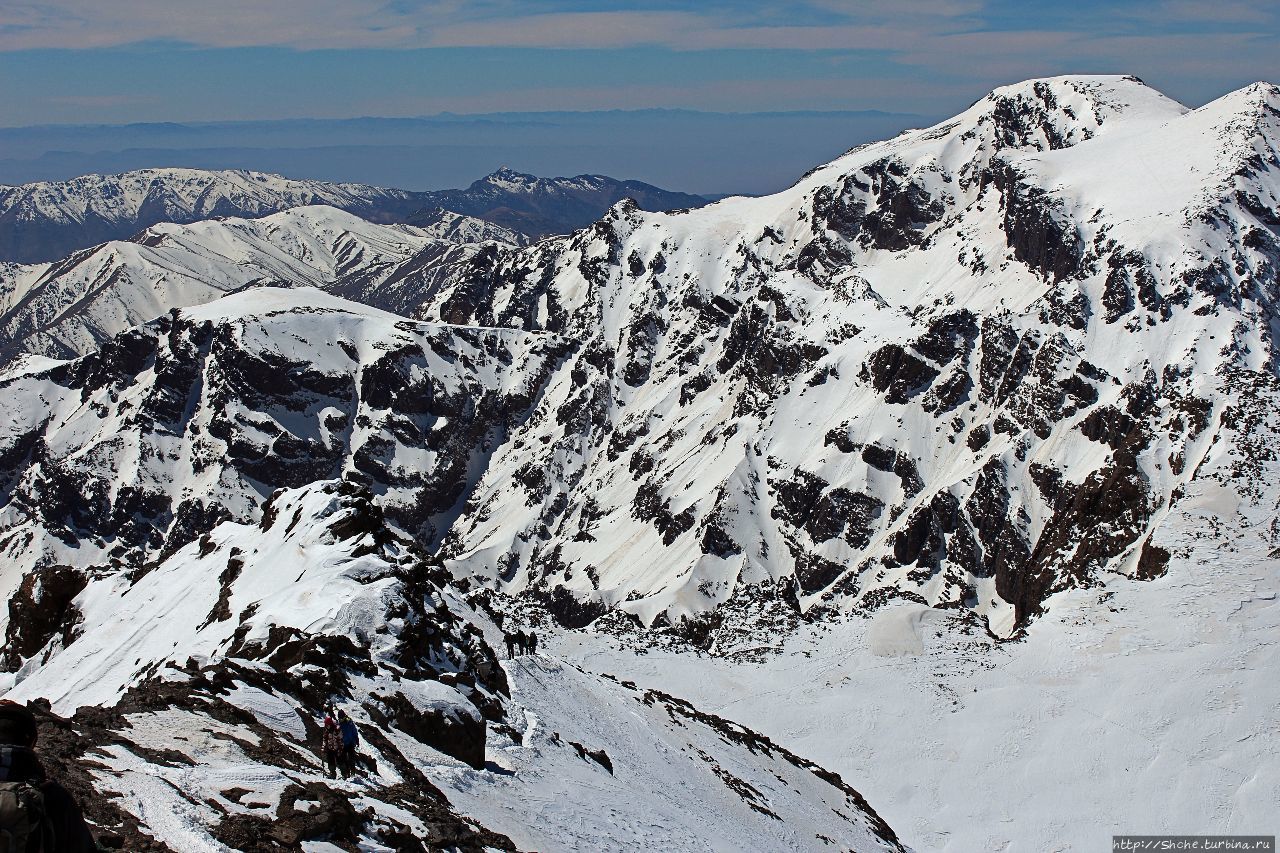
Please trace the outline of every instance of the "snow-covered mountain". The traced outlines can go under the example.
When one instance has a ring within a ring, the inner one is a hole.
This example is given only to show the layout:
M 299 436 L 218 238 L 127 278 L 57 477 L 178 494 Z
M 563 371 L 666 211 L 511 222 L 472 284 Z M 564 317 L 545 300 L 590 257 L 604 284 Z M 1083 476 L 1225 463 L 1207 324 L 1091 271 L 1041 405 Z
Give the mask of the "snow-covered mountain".
M 128 241 L 114 241 L 79 252 L 55 263 L 0 267 L 0 360 L 25 352 L 59 359 L 86 354 L 114 335 L 178 308 L 198 305 L 247 286 L 316 286 L 377 307 L 400 311 L 415 309 L 423 297 L 466 266 L 491 241 L 520 246 L 524 237 L 489 223 L 449 212 L 422 226 L 378 225 L 328 206 L 295 208 L 258 219 L 226 219 L 182 225 L 157 224 Z
M 324 205 L 337 208 L 378 224 L 409 222 L 443 236 L 461 236 L 467 243 L 485 239 L 509 239 L 508 230 L 524 235 L 521 240 L 568 232 L 591 223 L 615 203 L 631 196 L 645 209 L 665 210 L 706 204 L 702 197 L 664 190 L 639 181 L 622 181 L 598 174 L 569 178 L 542 178 L 501 169 L 463 190 L 420 191 L 286 178 L 280 175 L 238 170 L 212 171 L 178 168 L 140 170 L 116 175 L 87 175 L 67 181 L 0 186 L 0 261 L 39 264 L 104 242 L 126 239 L 161 222 L 183 224 L 224 217 L 258 218 L 296 207 Z M 488 232 L 475 219 L 497 226 Z
M 774 197 L 730 200 L 685 214 L 649 214 L 623 206 L 591 229 L 508 256 L 490 275 L 433 302 L 426 317 L 563 334 L 579 345 L 521 433 L 494 458 L 443 547 L 455 572 L 497 579 L 509 590 L 570 590 L 575 599 L 636 614 L 644 623 L 696 617 L 772 589 L 805 612 L 873 608 L 895 597 L 969 611 L 998 635 L 1016 633 L 1060 590 L 1097 583 L 1110 573 L 1153 578 L 1165 570 L 1158 524 L 1206 460 L 1250 440 L 1244 416 L 1276 382 L 1275 321 L 1280 128 L 1275 87 L 1258 84 L 1190 112 L 1132 78 L 1062 78 L 1000 89 L 951 122 L 853 151 Z
M 421 516 L 406 521 L 453 569 L 511 592 L 568 593 L 593 613 L 616 606 L 646 624 L 700 617 L 743 596 L 775 595 L 792 612 L 873 607 L 894 597 L 967 610 L 1002 636 L 1024 627 L 1056 590 L 1094 583 L 1107 572 L 1148 577 L 1160 574 L 1163 552 L 1150 539 L 1204 457 L 1229 446 L 1245 379 L 1264 388 L 1274 377 L 1276 90 L 1250 87 L 1190 113 L 1132 78 L 1051 79 L 998 90 L 953 121 L 856 150 L 807 176 L 786 193 L 662 215 L 622 204 L 591 228 L 522 250 L 493 246 L 426 286 L 416 281 L 392 300 L 392 273 L 419 261 L 411 230 L 382 228 L 358 241 L 330 209 L 306 209 L 234 228 L 262 231 L 290 249 L 248 265 L 228 250 L 186 279 L 217 285 L 228 269 L 241 276 L 220 287 L 309 282 L 298 257 L 345 284 L 324 286 L 401 313 L 473 328 L 515 328 L 563 354 L 540 380 L 527 413 L 448 499 L 379 470 L 379 487 L 403 494 L 408 505 L 454 507 L 444 523 Z M 114 395 L 139 393 L 160 378 L 152 357 L 180 366 L 184 384 L 171 390 L 181 399 L 217 386 L 204 370 L 224 370 L 237 342 L 201 362 L 210 333 L 260 321 L 253 299 L 216 303 L 213 332 L 203 331 L 200 311 L 129 333 L 106 347 L 113 355 Z M 306 349 L 272 355 L 328 387 L 348 389 L 364 375 L 362 358 L 325 359 Z M 257 410 L 265 433 L 297 445 L 296 458 L 339 452 L 315 413 L 308 425 Z M 130 252 L 193 236 L 189 258 L 207 258 L 230 224 L 165 229 Z M 35 390 L 14 447 L 51 442 L 49 390 Z M 60 303 L 79 305 L 99 294 L 116 294 L 111 271 L 88 268 Z M 390 430 L 378 439 L 381 455 L 406 459 L 422 453 L 429 432 Z M 215 474 L 236 468 L 233 436 L 183 460 L 211 459 Z M 185 429 L 194 412 L 184 407 L 171 425 L 181 442 L 208 442 L 215 436 Z M 252 411 L 293 391 L 262 384 L 244 405 Z M 116 403 L 78 412 L 113 424 L 108 431 L 118 443 Z M 188 488 L 189 475 L 173 469 L 156 478 L 165 490 Z M 249 520 L 254 498 L 247 491 L 227 504 L 233 516 Z M 208 296 L 136 310 L 120 326 Z M 359 402 L 347 389 L 331 403 L 351 419 Z M 47 369 L 84 376 L 103 358 Z M 70 379 L 41 379 L 67 389 L 74 401 L 90 391 Z M 176 500 L 149 520 L 162 538 Z M 111 518 L 110 505 L 56 516 Z M 69 458 L 86 459 L 76 426 Z M 31 314 L 55 317 L 59 296 Z M 301 484 L 257 475 L 270 488 Z
M 1090 633 L 1121 600 L 1137 610 L 1130 634 L 1171 601 L 1180 613 L 1214 588 L 1195 579 L 1207 555 L 1197 524 L 1244 556 L 1220 578 L 1252 626 L 1269 625 L 1266 580 L 1280 551 L 1275 485 L 1280 321 L 1280 89 L 1259 83 L 1189 111 L 1131 77 L 1061 77 L 998 89 L 949 122 L 853 150 L 773 197 L 731 199 L 692 211 L 653 214 L 623 202 L 587 229 L 527 247 L 448 243 L 464 256 L 422 279 L 413 229 L 368 226 L 362 260 L 346 265 L 331 210 L 315 208 L 287 241 L 310 249 L 215 256 L 203 236 L 182 255 L 218 292 L 137 312 L 120 330 L 63 336 L 76 359 L 21 358 L 0 371 L 1 585 L 12 601 L 40 601 L 7 619 L 6 649 L 19 694 L 75 703 L 58 692 L 94 667 L 105 684 L 138 685 L 185 657 L 236 658 L 227 628 L 175 610 L 177 653 L 104 646 L 146 622 L 119 605 L 165 568 L 207 577 L 192 608 L 213 613 L 219 596 L 200 551 L 234 539 L 276 535 L 278 489 L 297 503 L 344 482 L 378 508 L 388 540 L 413 542 L 495 610 L 472 619 L 495 646 L 486 619 L 555 620 L 556 658 L 509 664 L 503 749 L 528 749 L 527 725 L 556 709 L 590 761 L 589 733 L 620 738 L 637 710 L 651 730 L 616 748 L 645 756 L 635 778 L 659 779 L 681 725 L 656 732 L 635 699 L 667 721 L 708 711 L 629 687 L 624 667 L 660 679 L 662 670 L 620 661 L 609 639 L 682 649 L 691 669 L 711 671 L 688 647 L 748 661 L 803 635 L 805 661 L 789 665 L 835 691 L 862 624 L 873 657 L 923 656 L 924 622 L 946 626 L 948 654 L 922 661 L 918 674 L 955 714 L 969 679 L 1030 648 L 1011 671 L 1029 679 L 1081 678 L 1125 636 Z M 622 800 L 592 800 L 576 783 L 556 789 L 581 809 L 507 808 L 548 765 L 507 752 L 517 779 L 496 789 L 433 769 L 431 781 L 522 848 L 548 845 L 528 827 L 552 813 L 564 827 L 607 814 L 619 847 L 644 830 Z M 1244 781 L 1218 790 L 1249 816 L 1280 787 L 1261 767 L 1275 749 L 1255 708 L 1235 747 L 1177 713 L 1196 692 L 1163 695 L 1157 738 L 1186 729 Z M 842 769 L 889 765 L 890 746 L 859 739 L 833 710 L 797 733 L 785 709 L 798 689 L 825 710 L 822 689 L 774 674 L 782 682 L 749 713 L 793 748 L 827 737 Z M 784 792 L 759 787 L 774 766 L 734 770 L 701 740 L 684 742 L 717 779 L 756 806 L 793 815 L 774 828 L 806 827 L 777 849 L 820 849 L 820 835 L 858 850 L 882 843 L 841 825 L 834 836 Z M 875 780 L 896 814 L 966 841 L 931 836 L 925 849 L 993 849 L 1012 841 L 938 825 L 970 816 L 912 800 L 910 784 Z M 1007 694 L 986 707 L 1009 726 L 1042 725 L 1059 745 L 1085 717 Z M 110 275 L 88 274 L 33 317 L 76 316 L 79 304 L 122 291 Z M 232 593 L 226 609 L 257 636 L 288 623 L 289 603 L 261 621 Z M 1275 658 L 1234 627 L 1208 638 L 1263 667 Z M 750 678 L 722 674 L 660 693 L 752 692 Z M 1199 636 L 1161 631 L 1160 673 L 1201 658 L 1178 650 Z M 950 743 L 939 711 L 923 775 L 943 777 Z M 404 614 L 386 598 L 352 623 L 373 632 Z M 869 725 L 888 741 L 907 711 L 875 707 Z M 335 578 L 331 601 L 360 603 L 359 574 Z M 995 748 L 1004 730 L 976 720 L 965 734 Z M 300 524 L 326 542 L 320 513 L 295 510 Z M 1048 772 L 1019 782 L 1046 798 Z M 1072 644 L 1056 658 L 1036 631 Z M 60 614 L 28 630 L 25 612 Z M 1132 688 L 1136 670 L 1106 659 Z M 890 838 L 870 817 L 857 831 Z M 174 264 L 158 256 L 128 270 Z M 1004 819 L 961 796 L 991 822 Z
M 570 232 L 589 225 L 611 206 L 625 199 L 632 199 L 642 210 L 665 211 L 704 206 L 708 200 L 699 196 L 666 190 L 636 180 L 618 180 L 604 175 L 580 175 L 573 177 L 542 178 L 503 167 L 493 173 L 474 182 L 466 189 L 430 192 L 430 204 L 406 221 L 415 224 L 431 221 L 439 209 L 453 211 L 491 222 L 536 239 Z
M 162 223 L 187 223 L 225 216 L 260 217 L 298 206 L 329 205 L 377 222 L 400 222 L 427 203 L 422 193 L 362 185 L 291 179 L 277 175 L 241 170 L 212 171 L 178 168 L 140 170 L 116 175 L 88 175 L 62 182 L 46 182 L 0 187 L 0 259 L 26 263 L 48 261 L 100 243 L 127 238 L 148 227 Z

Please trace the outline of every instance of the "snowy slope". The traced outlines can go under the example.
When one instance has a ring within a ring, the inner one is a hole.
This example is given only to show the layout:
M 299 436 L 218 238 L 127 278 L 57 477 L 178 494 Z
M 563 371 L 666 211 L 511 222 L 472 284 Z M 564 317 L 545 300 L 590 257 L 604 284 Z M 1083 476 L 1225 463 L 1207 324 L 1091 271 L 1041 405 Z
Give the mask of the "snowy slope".
M 442 776 L 440 784 L 457 808 L 510 837 L 520 849 L 544 850 L 783 851 L 814 849 L 896 850 L 896 836 L 869 808 L 864 799 L 840 780 L 760 735 L 658 690 L 640 690 L 611 678 L 592 675 L 545 655 L 522 657 L 505 664 L 512 683 L 512 714 L 525 716 L 519 740 L 496 752 L 495 759 L 511 772 L 481 779 L 467 767 Z
M 515 246 L 525 246 L 531 241 L 523 234 L 493 222 L 444 209 L 439 208 L 433 211 L 418 211 L 413 218 L 413 227 L 429 234 L 434 237 L 459 243 L 471 243 L 494 242 Z
M 10 357 L 22 352 L 65 358 L 88 353 L 110 336 L 179 308 L 198 305 L 247 286 L 323 286 L 346 297 L 393 310 L 411 310 L 437 279 L 444 280 L 467 263 L 486 241 L 499 240 L 516 246 L 522 238 L 488 223 L 449 213 L 424 227 L 378 225 L 331 207 L 300 207 L 259 219 L 228 219 L 183 225 L 163 224 L 153 226 L 130 241 L 115 241 L 76 253 L 58 263 L 0 268 L 0 352 Z
M 349 482 L 332 481 L 274 494 L 259 524 L 224 523 L 144 572 L 92 578 L 74 600 L 69 638 L 54 638 L 15 675 L 8 699 L 47 698 L 61 714 L 90 705 L 74 718 L 90 739 L 91 774 L 121 812 L 114 830 L 135 838 L 148 834 L 182 851 L 278 849 L 306 839 L 363 843 L 368 850 L 397 850 L 412 837 L 430 845 L 511 849 L 511 836 L 519 849 L 627 849 L 637 842 L 670 850 L 795 849 L 825 839 L 855 851 L 902 850 L 890 828 L 842 780 L 750 731 L 661 694 L 646 693 L 536 657 L 510 662 L 514 694 L 490 644 L 501 642 L 498 626 L 460 594 L 414 544 L 388 531 L 373 496 Z M 364 735 L 365 768 L 351 781 L 327 781 L 317 756 L 318 716 L 327 700 L 350 711 Z M 624 827 L 606 817 L 606 809 L 623 816 Z
M 631 643 L 584 633 L 568 633 L 545 642 L 549 651 L 586 668 L 676 693 L 709 712 L 731 717 L 860 781 L 859 787 L 912 848 L 947 853 L 1007 849 L 1085 851 L 1107 848 L 1114 833 L 1205 834 L 1271 833 L 1280 796 L 1280 651 L 1273 640 L 1280 625 L 1280 545 L 1273 492 L 1261 500 L 1248 483 L 1277 482 L 1275 453 L 1260 472 L 1244 471 L 1279 442 L 1272 395 L 1266 422 L 1255 422 L 1256 447 L 1208 465 L 1161 526 L 1157 541 L 1172 553 L 1167 575 L 1153 581 L 1114 580 L 1105 587 L 1064 592 L 1022 642 L 997 644 L 955 614 L 912 603 L 893 603 L 871 616 L 806 626 L 792 636 L 769 638 L 778 653 L 755 663 L 743 661 L 745 643 L 725 647 L 718 658 L 655 650 L 638 656 Z

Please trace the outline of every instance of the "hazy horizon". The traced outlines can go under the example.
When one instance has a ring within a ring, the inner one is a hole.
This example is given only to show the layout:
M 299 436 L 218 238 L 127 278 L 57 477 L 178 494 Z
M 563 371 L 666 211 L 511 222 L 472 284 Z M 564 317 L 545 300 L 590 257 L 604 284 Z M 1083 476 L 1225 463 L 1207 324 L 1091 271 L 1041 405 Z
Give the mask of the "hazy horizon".
M 419 190 L 461 187 L 503 166 L 548 177 L 594 173 L 644 181 L 666 188 L 707 195 L 767 193 L 787 186 L 807 170 L 859 144 L 895 135 L 903 129 L 932 124 L 934 117 L 878 111 L 786 111 L 734 113 L 658 108 L 641 110 L 508 112 L 410 118 L 294 119 L 218 122 L 49 125 L 0 128 L 0 184 L 19 184 L 154 167 L 233 168 L 279 173 L 289 177 L 362 183 Z

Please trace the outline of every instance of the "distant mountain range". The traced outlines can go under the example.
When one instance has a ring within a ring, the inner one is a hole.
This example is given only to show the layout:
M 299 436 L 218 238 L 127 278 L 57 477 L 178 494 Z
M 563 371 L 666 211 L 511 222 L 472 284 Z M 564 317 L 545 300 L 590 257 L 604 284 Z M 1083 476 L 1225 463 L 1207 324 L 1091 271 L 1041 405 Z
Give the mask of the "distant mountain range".
M 632 198 L 642 210 L 664 211 L 702 207 L 709 199 L 694 195 L 666 190 L 638 181 L 621 181 L 601 175 L 581 175 L 570 178 L 540 178 L 503 168 L 473 183 L 466 190 L 448 190 L 426 194 L 438 208 L 494 223 L 533 238 L 566 233 L 586 226 L 599 219 L 608 208 L 625 198 Z M 421 224 L 434 220 L 435 209 L 408 218 L 409 224 Z
M 571 178 L 540 178 L 503 168 L 461 190 L 413 191 L 356 184 L 291 179 L 282 176 L 239 170 L 213 171 L 173 168 L 140 170 L 111 176 L 87 175 L 69 181 L 36 183 L 0 188 L 0 260 L 30 263 L 49 261 L 107 241 L 126 239 L 153 225 L 166 222 L 182 224 L 226 216 L 257 218 L 299 206 L 328 205 L 378 223 L 410 222 L 429 226 L 441 221 L 440 210 L 468 215 L 534 238 L 567 232 L 590 223 L 623 198 L 633 198 L 642 209 L 657 211 L 701 206 L 708 199 L 662 189 L 637 181 L 621 181 L 601 175 L 581 175 Z

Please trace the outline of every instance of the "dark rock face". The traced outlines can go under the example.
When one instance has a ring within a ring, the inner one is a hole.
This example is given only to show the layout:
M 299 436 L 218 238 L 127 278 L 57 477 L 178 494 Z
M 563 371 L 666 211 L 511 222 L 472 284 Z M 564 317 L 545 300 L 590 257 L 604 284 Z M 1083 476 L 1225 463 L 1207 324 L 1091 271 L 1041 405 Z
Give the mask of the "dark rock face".
M 871 355 L 863 371 L 875 390 L 885 393 L 885 402 L 893 404 L 904 404 L 909 400 L 922 394 L 939 375 L 939 371 L 898 344 L 888 344 Z
M 976 316 L 967 310 L 939 317 L 931 322 L 926 332 L 908 345 L 887 344 L 872 353 L 859 376 L 884 395 L 885 402 L 900 405 L 924 395 L 922 403 L 926 409 L 937 414 L 953 410 L 968 399 L 973 386 L 969 363 L 979 332 Z
M 778 502 L 773 511 L 774 517 L 784 520 L 791 526 L 805 531 L 814 543 L 823 543 L 841 536 L 855 547 L 866 547 L 874 523 L 884 510 L 884 502 L 871 495 L 856 493 L 844 488 L 833 488 L 819 477 L 798 469 L 791 480 L 776 480 L 770 481 Z
M 1015 257 L 1049 281 L 1058 282 L 1076 275 L 1085 253 L 1084 246 L 1073 224 L 1056 208 L 1054 200 L 1046 193 L 1027 184 L 1012 166 L 1002 164 L 991 172 L 991 182 L 1001 191 L 1004 210 L 1004 232 Z
M 92 457 L 51 450 L 43 423 L 0 444 L 0 455 L 11 462 L 3 473 L 11 503 L 44 520 L 49 530 L 69 542 L 85 539 L 117 544 L 137 561 L 169 555 L 225 519 L 250 519 L 264 493 L 346 475 L 380 489 L 411 488 L 413 499 L 388 506 L 390 520 L 430 543 L 442 536 L 475 477 L 475 471 L 526 412 L 547 379 L 545 358 L 558 350 L 551 341 L 527 362 L 487 331 L 466 329 L 407 334 L 405 342 L 387 348 L 367 365 L 319 369 L 310 360 L 243 346 L 240 327 L 168 318 L 122 335 L 97 354 L 49 370 L 48 381 L 86 402 L 85 425 L 94 429 L 119 397 L 143 378 L 146 384 L 116 431 L 98 438 L 101 456 L 135 451 L 143 462 L 135 481 L 120 483 Z M 521 372 L 525 380 L 506 392 L 489 388 L 473 371 L 486 364 Z M 182 482 L 212 473 L 221 487 L 200 497 L 181 498 Z M 395 457 L 405 446 L 433 455 L 436 464 L 421 470 L 406 469 Z M 443 382 L 432 366 L 443 358 L 463 382 Z
M 87 583 L 81 572 L 66 566 L 52 566 L 27 574 L 16 593 L 8 602 L 9 617 L 4 646 L 4 665 L 10 672 L 18 669 L 25 660 L 37 654 L 53 639 L 58 638 L 63 648 L 73 641 L 79 612 L 72 602 Z
M 1109 560 L 1126 551 L 1141 535 L 1154 508 L 1151 494 L 1145 489 L 1133 455 L 1125 453 L 1117 455 L 1114 467 L 1093 473 L 1079 486 L 1065 488 L 1054 505 L 1054 516 L 1039 539 L 1029 561 L 1017 571 L 997 576 L 997 588 L 1006 600 L 1015 604 L 1020 622 L 1037 613 L 1055 578 L 1054 567 L 1058 576 L 1084 581 Z M 1071 555 L 1062 566 L 1059 554 L 1064 551 Z
M 927 229 L 941 220 L 946 209 L 942 202 L 932 197 L 924 187 L 912 180 L 907 166 L 896 159 L 887 159 L 869 165 L 846 177 L 838 187 L 822 187 L 813 197 L 813 220 L 848 241 L 858 243 L 865 247 L 900 251 L 920 244 L 924 240 Z
M 292 785 L 283 792 L 273 817 L 237 814 L 226 816 L 213 832 L 215 838 L 233 849 L 245 851 L 266 851 L 299 846 L 304 841 L 324 841 L 349 844 L 358 842 L 367 819 L 352 804 L 347 794 L 318 783 Z M 305 810 L 297 807 L 298 801 L 305 801 L 310 805 Z
M 465 762 L 476 769 L 485 769 L 485 743 L 486 729 L 483 719 L 449 712 L 439 709 L 417 709 L 402 693 L 380 699 L 381 703 L 387 710 L 387 720 L 393 725 L 423 743 Z
M 562 586 L 554 586 L 548 591 L 540 594 L 541 601 L 558 624 L 565 628 L 572 629 L 584 628 L 606 613 L 606 608 L 598 602 L 590 600 L 580 600 Z

